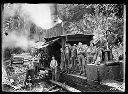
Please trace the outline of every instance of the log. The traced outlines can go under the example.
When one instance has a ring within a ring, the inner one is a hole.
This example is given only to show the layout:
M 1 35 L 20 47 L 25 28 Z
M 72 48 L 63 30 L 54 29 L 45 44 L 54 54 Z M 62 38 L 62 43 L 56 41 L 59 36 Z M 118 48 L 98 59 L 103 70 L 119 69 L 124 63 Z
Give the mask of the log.
M 56 90 L 48 91 L 49 92 L 56 92 L 60 90 L 61 89 L 54 89 Z
M 56 85 L 51 87 L 48 89 L 46 90 L 49 91 L 53 89 L 55 87 L 56 87 Z
M 51 80 L 50 81 L 50 82 L 59 86 L 63 88 L 64 89 L 65 89 L 70 92 L 82 92 L 78 90 L 67 85 L 63 84 L 62 83 Z

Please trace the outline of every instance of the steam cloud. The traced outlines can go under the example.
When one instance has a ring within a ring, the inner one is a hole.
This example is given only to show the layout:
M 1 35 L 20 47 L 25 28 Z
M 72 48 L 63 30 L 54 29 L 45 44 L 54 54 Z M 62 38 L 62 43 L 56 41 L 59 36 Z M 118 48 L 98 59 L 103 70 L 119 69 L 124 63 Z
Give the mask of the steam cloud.
M 48 29 L 52 27 L 53 25 L 52 17 L 50 7 L 52 5 L 48 4 L 23 4 L 22 6 L 22 10 L 23 14 L 25 14 L 29 16 L 30 18 L 29 19 L 34 22 L 37 26 L 39 26 L 43 29 Z
M 8 36 L 4 36 L 3 39 L 3 47 L 10 47 L 11 48 L 16 47 L 20 47 L 25 50 L 27 50 L 29 46 L 30 47 L 34 47 L 33 46 L 35 42 L 34 40 L 28 40 L 27 36 L 23 35 L 25 36 L 21 35 L 17 35 L 16 32 L 12 32 L 11 34 L 10 32 Z
M 23 18 L 25 19 L 25 22 L 32 22 L 43 29 L 47 29 L 52 28 L 56 24 L 58 23 L 54 23 L 53 20 L 52 16 L 52 12 L 50 8 L 50 7 L 54 5 L 52 4 L 5 4 L 4 12 L 3 13 L 5 18 L 12 17 L 17 13 Z M 30 33 L 30 31 L 24 31 L 26 30 L 25 28 L 22 32 L 18 32 L 17 34 L 17 31 L 9 32 L 9 35 L 7 36 L 3 36 L 3 47 L 9 47 L 11 48 L 16 47 L 20 47 L 24 49 L 28 49 L 28 47 L 32 47 L 34 45 L 35 41 L 36 40 L 29 40 L 28 37 Z M 61 21 L 62 20 L 58 20 L 59 24 Z

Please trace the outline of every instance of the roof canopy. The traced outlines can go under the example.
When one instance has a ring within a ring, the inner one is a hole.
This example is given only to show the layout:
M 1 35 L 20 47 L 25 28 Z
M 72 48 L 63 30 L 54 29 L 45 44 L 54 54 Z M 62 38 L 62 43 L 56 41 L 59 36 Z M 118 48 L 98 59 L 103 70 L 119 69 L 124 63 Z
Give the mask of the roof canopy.
M 67 42 L 71 44 L 71 45 L 75 43 L 76 45 L 78 42 L 82 42 L 84 44 L 90 45 L 90 41 L 93 39 L 93 35 L 92 34 L 88 35 L 80 34 L 73 34 L 75 35 L 71 34 L 66 34 L 68 35 L 63 35 L 55 37 L 49 38 L 45 38 L 47 42 L 48 41 L 55 40 L 59 38 L 63 38 L 62 37 L 66 39 Z
M 93 31 L 87 30 L 83 32 L 84 31 L 80 31 L 80 32 L 75 34 L 72 32 L 68 32 L 63 30 L 62 23 L 58 24 L 54 27 L 50 29 L 46 30 L 44 38 L 51 38 L 61 36 L 67 36 L 67 35 L 69 36 L 73 35 L 73 36 L 78 34 L 79 35 L 83 35 L 81 34 L 86 35 L 93 35 Z

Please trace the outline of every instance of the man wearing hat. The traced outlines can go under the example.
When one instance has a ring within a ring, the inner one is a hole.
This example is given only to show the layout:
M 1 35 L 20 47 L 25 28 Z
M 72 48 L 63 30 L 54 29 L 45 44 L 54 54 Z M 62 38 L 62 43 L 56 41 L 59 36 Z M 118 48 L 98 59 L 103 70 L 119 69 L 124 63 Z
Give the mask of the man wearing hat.
M 85 59 L 83 53 L 85 53 L 84 50 L 83 46 L 81 42 L 78 43 L 77 51 L 77 55 L 80 68 L 80 74 L 83 74 L 81 73 L 85 74 Z
M 72 60 L 72 69 L 75 69 L 77 56 L 77 51 L 76 44 L 74 44 L 72 48 L 71 54 Z
M 50 66 L 52 70 L 52 80 L 58 81 L 57 80 L 57 68 L 58 64 L 56 59 L 55 61 L 55 57 L 53 55 L 51 62 L 50 61 Z
M 64 70 L 65 66 L 64 63 L 65 65 L 65 54 L 63 49 L 61 47 L 60 51 L 61 49 L 61 62 L 60 66 L 61 70 Z
M 66 55 L 65 59 L 66 63 L 65 61 L 66 65 L 65 64 L 66 67 L 66 72 L 69 73 L 69 69 L 70 57 L 70 52 L 69 45 L 66 45 L 65 50 L 65 57 Z

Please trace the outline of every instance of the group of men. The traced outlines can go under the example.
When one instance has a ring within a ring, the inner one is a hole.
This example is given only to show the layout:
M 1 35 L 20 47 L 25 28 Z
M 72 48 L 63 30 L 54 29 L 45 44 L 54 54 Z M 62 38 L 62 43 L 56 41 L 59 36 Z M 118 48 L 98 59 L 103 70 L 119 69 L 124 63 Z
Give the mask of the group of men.
M 85 69 L 87 64 L 88 63 L 90 62 L 91 63 L 95 62 L 93 61 L 96 60 L 96 51 L 97 53 L 96 45 L 95 47 L 91 41 L 90 46 L 85 45 L 87 44 L 83 45 L 80 41 L 77 46 L 75 43 L 72 47 L 70 44 L 66 45 L 65 49 L 62 49 L 61 47 L 61 64 L 60 66 L 62 70 L 66 70 L 67 73 L 74 72 L 77 67 L 81 68 L 80 69 L 80 73 L 78 74 L 83 75 L 87 74 L 86 73 Z M 71 70 L 73 71 L 70 71 Z
M 88 63 L 93 63 L 97 64 L 101 63 L 102 57 L 102 50 L 104 49 L 99 49 L 92 43 L 94 42 L 90 42 L 90 46 L 85 45 L 87 44 L 83 45 L 80 41 L 77 46 L 75 43 L 72 47 L 70 44 L 67 44 L 65 47 L 65 49 L 60 48 L 62 49 L 60 49 L 61 51 L 61 60 L 60 69 L 62 70 L 66 70 L 66 73 L 70 73 L 70 72 L 74 73 L 79 67 L 80 71 L 79 74 L 82 75 L 86 75 L 86 67 Z M 52 71 L 52 80 L 56 80 L 55 81 L 57 80 L 57 75 L 58 63 L 54 56 L 53 56 L 51 61 L 50 63 L 50 67 Z M 27 81 L 27 77 L 30 75 L 32 79 L 33 82 L 35 68 L 32 62 L 34 61 L 31 61 L 30 65 L 29 63 L 29 68 L 27 72 L 26 79 Z M 120 48 L 122 48 L 121 46 Z
M 123 48 L 122 43 L 119 43 L 118 47 L 114 46 L 115 47 L 111 48 L 104 44 L 103 47 L 101 44 L 98 46 L 97 47 L 95 43 L 94 45 L 93 39 L 90 43 L 90 46 L 86 45 L 87 44 L 83 45 L 80 41 L 77 46 L 75 43 L 72 47 L 70 44 L 67 44 L 65 48 L 66 49 L 62 49 L 61 47 L 61 64 L 60 66 L 61 70 L 66 70 L 67 73 L 71 73 L 70 72 L 74 73 L 74 71 L 78 70 L 77 67 L 81 68 L 80 69 L 80 73 L 78 74 L 83 75 L 87 74 L 86 73 L 86 68 L 87 64 L 91 63 L 94 64 L 99 64 L 103 63 L 100 61 L 104 61 L 106 60 L 105 57 L 106 57 L 104 51 L 110 48 L 111 51 L 112 49 L 112 59 L 113 57 L 116 61 L 117 60 L 122 56 L 123 52 Z

